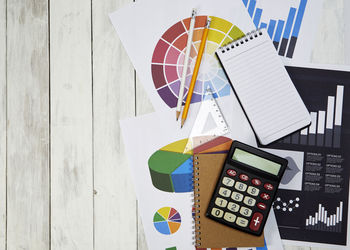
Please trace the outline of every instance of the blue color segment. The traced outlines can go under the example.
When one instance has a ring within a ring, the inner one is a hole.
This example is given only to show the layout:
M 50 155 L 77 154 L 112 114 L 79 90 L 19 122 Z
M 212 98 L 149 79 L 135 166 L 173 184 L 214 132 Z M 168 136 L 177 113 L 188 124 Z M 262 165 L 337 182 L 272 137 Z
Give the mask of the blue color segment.
M 250 2 L 248 8 L 248 12 L 251 18 L 253 15 L 256 3 L 256 0 L 250 0 Z
M 279 20 L 277 26 L 277 28 L 274 39 L 273 41 L 278 42 L 280 42 L 282 32 L 284 24 L 284 21 L 283 20 Z
M 170 235 L 170 231 L 169 226 L 167 221 L 163 221 L 161 222 L 154 222 L 154 225 L 157 231 L 163 234 Z
M 173 185 L 175 192 L 188 192 L 192 191 L 193 183 L 192 184 L 193 166 L 193 161 L 192 157 L 188 159 L 182 164 L 174 171 L 172 172 L 171 177 Z
M 302 21 L 306 6 L 307 2 L 307 0 L 301 0 L 300 3 L 298 11 L 296 18 L 295 24 L 293 29 L 292 36 L 297 37 L 300 30 L 300 28 Z
M 244 5 L 247 6 L 248 0 L 243 0 Z
M 289 39 L 293 23 L 296 12 L 296 9 L 294 8 L 290 8 L 289 14 L 287 20 L 283 36 L 283 38 L 288 39 Z
M 211 81 L 210 80 L 205 82 L 204 83 L 204 90 L 208 89 L 208 87 L 211 88 L 211 89 L 213 92 L 213 97 L 216 98 L 218 97 L 217 93 L 215 92 L 214 91 L 216 91 L 216 90 L 213 86 Z M 208 97 L 204 98 L 207 99 L 207 98 L 209 99 Z
M 230 85 L 226 85 L 224 88 L 219 91 L 219 95 L 221 96 L 225 96 L 230 95 L 231 91 L 231 89 Z
M 273 34 L 275 29 L 276 23 L 276 21 L 271 19 L 269 23 L 269 25 L 267 31 L 271 39 L 272 39 Z
M 226 82 L 217 76 L 216 76 L 211 80 L 216 89 L 220 89 L 226 85 L 227 85 L 227 82 Z
M 255 12 L 254 18 L 253 20 L 254 25 L 255 23 L 256 28 L 258 28 L 262 13 L 262 9 L 258 8 L 257 8 Z
M 260 24 L 260 28 L 266 28 L 267 26 L 267 24 L 263 22 Z

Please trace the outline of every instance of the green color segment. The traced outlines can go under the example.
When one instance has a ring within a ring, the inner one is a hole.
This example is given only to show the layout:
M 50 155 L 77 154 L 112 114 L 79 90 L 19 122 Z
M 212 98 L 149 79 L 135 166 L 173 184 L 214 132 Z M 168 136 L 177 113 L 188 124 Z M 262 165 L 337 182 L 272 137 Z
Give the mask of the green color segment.
M 231 30 L 228 35 L 234 40 L 236 40 L 246 35 L 236 26 L 233 26 Z
M 171 247 L 169 248 L 164 249 L 166 250 L 177 250 L 177 248 L 175 247 Z
M 157 211 L 155 215 L 154 214 L 153 222 L 166 221 L 166 219 L 161 216 Z
M 192 156 L 190 155 L 180 153 L 172 152 L 158 150 L 149 158 L 148 164 L 153 185 L 157 188 L 164 191 L 169 192 L 174 192 L 174 189 L 171 177 L 171 173 L 177 169 L 184 162 Z

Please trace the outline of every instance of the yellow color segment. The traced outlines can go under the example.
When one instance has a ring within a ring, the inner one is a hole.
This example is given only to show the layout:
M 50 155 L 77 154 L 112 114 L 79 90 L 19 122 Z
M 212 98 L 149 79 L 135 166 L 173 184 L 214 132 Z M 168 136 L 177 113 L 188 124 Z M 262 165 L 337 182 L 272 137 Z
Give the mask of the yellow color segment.
M 171 209 L 170 207 L 164 207 L 160 209 L 157 211 L 157 212 L 167 220 Z
M 233 26 L 228 35 L 234 40 L 236 40 L 244 36 L 245 35 L 237 26 Z
M 229 37 L 226 37 L 223 43 L 222 42 L 222 46 L 226 45 L 234 40 Z
M 212 55 L 213 55 L 218 47 L 218 45 L 213 43 L 209 41 L 208 41 L 206 45 L 206 53 Z
M 183 153 L 185 149 L 185 147 L 187 143 L 188 139 L 184 139 L 177 141 L 173 143 L 169 144 L 165 146 L 160 149 L 162 151 L 167 151 L 179 153 Z M 193 150 L 186 152 L 186 154 L 193 155 Z
M 211 16 L 210 15 L 211 21 L 210 28 L 212 29 L 216 29 L 221 31 L 225 33 L 226 33 L 231 29 L 232 25 L 233 24 L 223 19 L 217 17 Z
M 218 44 L 222 44 L 221 43 L 225 36 L 225 34 L 218 31 L 214 30 L 210 28 L 208 34 L 208 41 L 212 41 Z

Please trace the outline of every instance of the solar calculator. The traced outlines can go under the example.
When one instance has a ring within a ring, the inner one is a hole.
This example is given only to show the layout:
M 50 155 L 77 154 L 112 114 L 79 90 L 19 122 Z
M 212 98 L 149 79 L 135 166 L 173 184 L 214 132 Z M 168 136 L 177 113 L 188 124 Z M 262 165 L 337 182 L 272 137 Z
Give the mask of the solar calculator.
M 207 217 L 231 227 L 255 235 L 261 235 L 279 184 L 283 174 L 287 166 L 288 161 L 285 159 L 250 146 L 237 141 L 233 141 L 214 192 L 210 201 L 206 214 Z

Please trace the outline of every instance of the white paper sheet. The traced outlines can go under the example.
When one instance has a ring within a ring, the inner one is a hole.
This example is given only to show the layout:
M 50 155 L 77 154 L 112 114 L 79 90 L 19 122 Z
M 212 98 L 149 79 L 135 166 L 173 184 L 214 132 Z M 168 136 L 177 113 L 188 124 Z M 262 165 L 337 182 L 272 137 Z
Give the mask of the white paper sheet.
M 241 1 L 223 0 L 218 0 L 214 1 L 208 0 L 149 0 L 134 3 L 119 10 L 111 14 L 110 18 L 139 76 L 140 80 L 148 94 L 155 110 L 165 110 L 171 107 L 166 102 L 173 104 L 177 102 L 176 91 L 178 87 L 176 79 L 180 79 L 182 71 L 181 66 L 180 68 L 182 55 L 184 56 L 185 44 L 179 45 L 173 50 L 171 44 L 175 44 L 186 32 L 171 38 L 165 42 L 165 40 L 160 41 L 164 33 L 169 29 L 172 33 L 176 34 L 176 29 L 173 25 L 190 16 L 192 8 L 197 8 L 197 16 L 209 15 L 223 19 L 238 27 L 244 33 L 250 32 L 255 28 L 250 18 Z M 215 48 L 226 43 L 229 32 L 225 27 L 221 27 L 217 33 L 214 31 L 209 31 L 206 50 L 202 60 L 201 66 L 194 93 L 203 93 L 206 88 L 206 84 L 214 85 L 214 89 L 220 92 L 220 96 L 226 96 L 233 93 L 225 75 L 214 54 Z M 168 48 L 166 54 L 162 54 L 162 60 L 160 61 L 153 59 L 153 54 L 156 49 L 161 51 L 162 46 L 157 46 L 159 42 Z M 153 80 L 164 76 L 155 69 L 159 65 L 165 67 L 160 71 L 164 70 L 165 80 Z M 169 94 L 161 94 L 165 100 L 164 101 L 156 89 L 169 92 Z M 192 59 L 190 66 L 192 72 L 196 57 L 192 55 Z M 218 21 L 214 18 L 211 25 L 214 30 L 214 24 Z M 199 45 L 200 40 L 193 44 Z M 189 75 L 187 81 L 189 82 L 191 75 Z M 216 39 L 221 42 L 215 43 Z M 168 84 L 162 85 L 163 81 Z M 192 48 L 191 53 L 196 50 Z M 194 94 L 192 101 L 196 98 Z M 172 73 L 172 69 L 177 73 Z

